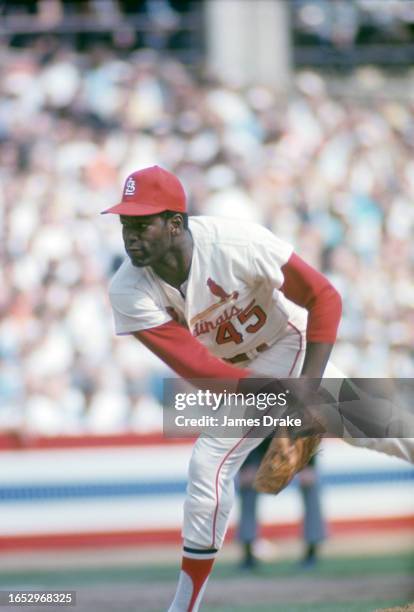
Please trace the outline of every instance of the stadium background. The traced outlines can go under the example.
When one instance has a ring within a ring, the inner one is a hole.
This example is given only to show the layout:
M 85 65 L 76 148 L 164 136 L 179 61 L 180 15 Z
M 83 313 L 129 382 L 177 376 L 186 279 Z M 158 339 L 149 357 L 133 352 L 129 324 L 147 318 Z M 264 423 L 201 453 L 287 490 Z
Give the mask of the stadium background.
M 1 3 L 0 136 L 2 290 L 0 298 L 0 448 L 3 468 L 0 477 L 0 561 L 2 585 L 83 583 L 92 611 L 101 585 L 113 582 L 112 597 L 119 597 L 119 584 L 126 581 L 132 599 L 110 609 L 139 610 L 162 609 L 172 592 L 179 552 L 179 528 L 190 442 L 162 439 L 162 380 L 172 374 L 133 339 L 114 337 L 106 286 L 124 254 L 117 220 L 99 217 L 100 211 L 117 200 L 124 177 L 135 168 L 158 163 L 176 172 L 186 185 L 191 213 L 241 217 L 262 223 L 292 243 L 303 257 L 330 277 L 344 298 L 344 315 L 334 356 L 335 363 L 352 376 L 413 377 L 414 324 L 413 248 L 414 146 L 414 4 L 411 0 L 299 1 L 92 1 L 27 0 Z M 325 511 L 332 535 L 326 546 L 327 565 L 318 572 L 314 607 L 292 598 L 288 608 L 339 610 L 340 594 L 341 586 L 325 597 L 318 586 L 328 568 L 337 567 L 337 576 L 371 575 L 374 566 L 382 583 L 392 566 L 400 571 L 384 599 L 405 601 L 414 595 L 403 582 L 413 563 L 414 503 L 412 493 L 413 470 L 407 464 L 353 449 L 334 441 L 326 444 L 320 459 Z M 276 539 L 278 562 L 249 586 L 249 598 L 236 602 L 241 580 L 231 569 L 238 553 L 230 538 L 216 574 L 237 586 L 211 600 L 218 610 L 268 609 L 261 580 L 269 580 L 278 599 L 277 575 L 300 582 L 285 559 L 295 555 L 301 512 L 295 484 L 276 499 L 263 495 L 260 508 L 264 536 Z M 108 593 L 99 610 L 112 601 Z

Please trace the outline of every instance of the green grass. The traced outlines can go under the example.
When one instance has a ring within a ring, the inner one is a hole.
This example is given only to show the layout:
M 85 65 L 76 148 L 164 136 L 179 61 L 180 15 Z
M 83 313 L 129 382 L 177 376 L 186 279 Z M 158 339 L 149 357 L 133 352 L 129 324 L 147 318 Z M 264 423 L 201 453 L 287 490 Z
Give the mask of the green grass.
M 247 573 L 242 572 L 233 564 L 218 561 L 215 567 L 212 579 L 219 582 L 234 579 L 252 578 L 256 577 L 262 580 L 276 581 L 301 576 L 313 579 L 334 579 L 368 576 L 411 575 L 414 573 L 414 553 L 385 556 L 345 557 L 326 559 L 310 570 L 300 570 L 294 562 L 263 563 L 257 570 Z M 0 573 L 0 589 L 15 588 L 93 588 L 102 585 L 135 585 L 153 583 L 175 583 L 179 569 L 178 565 L 156 565 L 145 567 L 140 566 L 123 568 L 89 568 L 48 571 L 43 570 L 31 571 L 12 571 Z M 203 612 L 368 612 L 409 603 L 407 599 L 393 600 L 383 600 L 375 599 L 375 593 L 371 593 L 372 599 L 368 601 L 354 601 L 350 592 L 348 602 L 292 603 L 286 604 L 266 604 L 227 606 L 203 605 Z
M 218 561 L 213 571 L 213 580 L 224 580 L 246 576 L 272 580 L 285 577 L 293 577 L 299 575 L 318 578 L 342 578 L 365 575 L 365 576 L 399 574 L 414 574 L 414 554 L 400 554 L 401 555 L 332 558 L 323 560 L 314 568 L 304 571 L 299 569 L 294 562 L 263 563 L 257 570 L 248 574 L 244 574 L 233 564 Z M 48 570 L 1 572 L 0 577 L 0 588 L 23 584 L 27 587 L 39 585 L 44 586 L 82 586 L 106 583 L 128 583 L 175 582 L 179 568 L 178 562 L 176 565 L 156 565 L 145 567 L 140 566 L 123 568 L 117 567 Z

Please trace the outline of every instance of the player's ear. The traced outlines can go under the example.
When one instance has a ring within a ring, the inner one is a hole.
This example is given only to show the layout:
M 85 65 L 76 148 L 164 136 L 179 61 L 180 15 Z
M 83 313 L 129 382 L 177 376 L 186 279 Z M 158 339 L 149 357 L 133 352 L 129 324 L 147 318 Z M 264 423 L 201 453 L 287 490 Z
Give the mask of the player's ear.
M 174 215 L 169 219 L 171 230 L 172 235 L 177 236 L 182 232 L 184 227 L 183 220 L 182 216 L 178 213 Z

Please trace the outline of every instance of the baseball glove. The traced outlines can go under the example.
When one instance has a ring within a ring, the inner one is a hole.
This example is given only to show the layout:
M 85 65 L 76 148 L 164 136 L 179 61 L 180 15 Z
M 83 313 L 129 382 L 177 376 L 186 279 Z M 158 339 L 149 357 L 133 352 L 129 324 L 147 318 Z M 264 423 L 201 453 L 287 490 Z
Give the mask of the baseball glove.
M 308 463 L 312 456 L 316 453 L 322 437 L 322 433 L 314 434 L 297 438 L 293 440 L 288 437 L 274 437 L 271 442 L 267 451 L 263 458 L 255 477 L 254 486 L 258 492 L 276 494 L 286 487 L 293 478 L 295 474 L 303 469 Z

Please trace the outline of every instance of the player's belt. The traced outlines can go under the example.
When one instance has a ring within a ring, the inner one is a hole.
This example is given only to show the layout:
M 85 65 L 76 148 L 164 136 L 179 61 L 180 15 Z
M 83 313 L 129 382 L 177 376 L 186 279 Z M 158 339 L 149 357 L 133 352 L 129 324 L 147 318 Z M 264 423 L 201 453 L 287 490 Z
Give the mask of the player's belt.
M 243 353 L 238 354 L 230 358 L 224 358 L 224 361 L 234 364 L 249 360 L 255 357 L 259 354 L 271 348 L 271 344 L 263 343 L 250 351 Z

